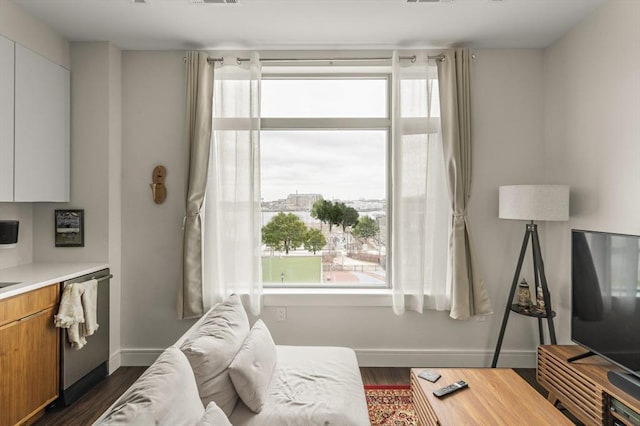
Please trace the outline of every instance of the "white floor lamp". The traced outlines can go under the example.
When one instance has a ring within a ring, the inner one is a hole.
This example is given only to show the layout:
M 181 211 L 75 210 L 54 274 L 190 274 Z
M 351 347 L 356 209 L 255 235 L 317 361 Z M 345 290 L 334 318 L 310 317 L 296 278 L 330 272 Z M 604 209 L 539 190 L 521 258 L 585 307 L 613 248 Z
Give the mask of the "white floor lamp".
M 547 319 L 551 343 L 556 345 L 556 339 L 550 299 L 539 240 L 536 221 L 566 221 L 569 217 L 569 187 L 565 185 L 513 185 L 499 187 L 499 218 L 504 219 L 513 219 L 530 221 L 526 225 L 525 233 L 509 296 L 507 302 L 501 328 L 492 363 L 492 368 L 496 367 L 509 315 L 511 311 L 538 318 L 540 344 L 544 343 L 542 320 Z M 544 302 L 544 311 L 538 312 L 533 311 L 523 312 L 514 305 L 513 301 L 529 240 L 531 240 L 535 281 L 535 295 L 541 289 Z

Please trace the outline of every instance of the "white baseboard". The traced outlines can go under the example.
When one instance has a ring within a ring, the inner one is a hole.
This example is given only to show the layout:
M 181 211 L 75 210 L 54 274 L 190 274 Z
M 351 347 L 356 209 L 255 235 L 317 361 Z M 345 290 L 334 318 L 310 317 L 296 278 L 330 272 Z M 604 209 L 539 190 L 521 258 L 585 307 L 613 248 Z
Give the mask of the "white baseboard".
M 439 350 L 401 349 L 370 349 L 360 348 L 355 350 L 359 365 L 365 367 L 462 367 L 490 367 L 493 357 L 493 350 L 463 350 L 445 349 Z M 118 353 L 111 356 L 110 363 L 110 372 L 112 363 L 118 360 L 118 366 L 148 366 L 152 364 L 164 349 L 123 349 Z M 498 367 L 511 368 L 536 368 L 536 350 L 502 350 L 499 357 Z
M 122 364 L 121 352 L 119 351 L 118 351 L 110 355 L 108 362 L 108 372 L 109 376 L 111 374 L 119 368 Z
M 490 367 L 494 354 L 492 350 L 465 350 L 443 349 L 431 350 L 409 349 L 355 349 L 360 367 L 430 367 L 471 368 Z M 502 350 L 498 360 L 498 367 L 511 368 L 536 368 L 536 350 Z
M 153 348 L 149 349 L 123 349 L 120 351 L 121 365 L 124 366 L 148 366 L 152 364 L 164 350 L 166 348 L 156 349 Z

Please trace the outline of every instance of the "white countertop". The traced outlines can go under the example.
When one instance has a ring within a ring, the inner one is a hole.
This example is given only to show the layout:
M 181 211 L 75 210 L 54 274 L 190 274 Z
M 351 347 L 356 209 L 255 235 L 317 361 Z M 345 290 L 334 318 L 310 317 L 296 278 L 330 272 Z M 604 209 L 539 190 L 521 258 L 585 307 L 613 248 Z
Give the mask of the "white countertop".
M 8 268 L 0 269 L 0 282 L 21 282 L 7 287 L 0 288 L 0 299 L 3 299 L 37 289 L 84 275 L 93 273 L 110 267 L 107 263 L 91 262 L 58 262 L 54 263 L 35 263 L 20 265 Z

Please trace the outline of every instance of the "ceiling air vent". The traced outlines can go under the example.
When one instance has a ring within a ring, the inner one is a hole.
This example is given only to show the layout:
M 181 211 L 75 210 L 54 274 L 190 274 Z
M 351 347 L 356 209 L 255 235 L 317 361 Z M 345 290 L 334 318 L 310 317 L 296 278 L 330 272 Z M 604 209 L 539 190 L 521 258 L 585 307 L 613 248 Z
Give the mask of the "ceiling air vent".
M 238 4 L 239 0 L 191 0 L 189 1 L 193 4 Z

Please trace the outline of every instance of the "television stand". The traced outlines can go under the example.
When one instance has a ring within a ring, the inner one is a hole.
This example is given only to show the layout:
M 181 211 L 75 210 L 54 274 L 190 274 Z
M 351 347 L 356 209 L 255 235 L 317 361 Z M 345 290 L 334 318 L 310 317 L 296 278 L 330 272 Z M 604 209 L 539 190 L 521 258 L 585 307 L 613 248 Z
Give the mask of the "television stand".
M 573 362 L 586 358 L 597 355 L 597 354 L 591 351 L 588 351 L 581 354 L 574 356 L 568 358 L 567 361 L 568 362 L 570 363 Z
M 640 418 L 640 399 L 615 386 L 608 378 L 610 372 L 622 372 L 620 368 L 597 355 L 575 362 L 569 363 L 567 359 L 584 354 L 584 349 L 577 345 L 544 345 L 538 347 L 538 356 L 536 374 L 536 378 L 539 384 L 549 391 L 548 400 L 555 405 L 558 401 L 580 421 L 587 425 L 638 425 L 636 419 Z

